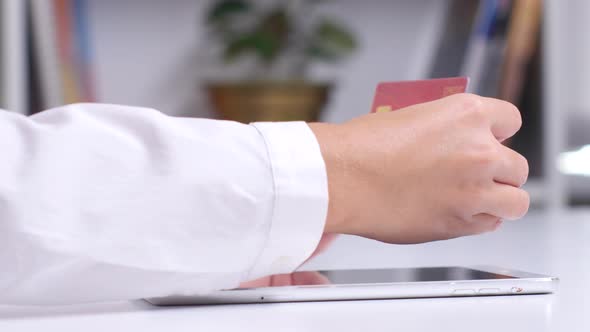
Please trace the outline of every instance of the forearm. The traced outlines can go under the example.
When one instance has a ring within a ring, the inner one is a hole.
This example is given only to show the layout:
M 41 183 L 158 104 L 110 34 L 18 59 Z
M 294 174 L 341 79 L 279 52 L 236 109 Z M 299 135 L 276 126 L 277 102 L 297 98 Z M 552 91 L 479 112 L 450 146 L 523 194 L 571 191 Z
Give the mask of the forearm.
M 3 250 L 0 254 L 0 303 L 65 303 L 168 295 L 172 293 L 201 292 L 233 287 L 242 281 L 268 274 L 290 272 L 307 258 L 315 248 L 323 227 L 328 196 L 322 191 L 325 172 L 319 151 L 300 158 L 290 146 L 307 135 L 306 149 L 318 147 L 305 124 L 283 125 L 284 136 L 252 126 L 223 121 L 171 118 L 152 110 L 110 105 L 82 104 L 44 112 L 29 118 L 0 112 L 0 143 L 3 161 L 0 165 L 0 238 Z M 275 135 L 275 150 L 282 145 L 298 159 L 287 164 L 279 151 L 270 151 L 266 135 Z M 293 206 L 304 202 L 311 206 L 308 211 Z M 273 262 L 282 256 L 290 258 L 278 264 Z M 309 181 L 309 193 L 300 192 Z M 286 245 L 300 240 L 299 248 Z

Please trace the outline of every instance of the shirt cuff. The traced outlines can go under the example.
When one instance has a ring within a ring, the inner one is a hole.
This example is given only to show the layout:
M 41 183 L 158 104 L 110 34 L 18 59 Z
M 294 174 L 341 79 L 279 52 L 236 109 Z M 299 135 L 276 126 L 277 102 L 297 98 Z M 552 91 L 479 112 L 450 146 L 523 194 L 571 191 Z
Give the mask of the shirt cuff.
M 274 207 L 267 241 L 259 257 L 248 275 L 249 279 L 275 274 L 290 273 L 297 269 L 315 250 L 322 236 L 327 215 L 328 205 L 328 187 L 326 169 L 317 139 L 307 124 L 303 122 L 284 122 L 280 123 L 252 123 L 265 140 L 269 156 L 274 183 Z

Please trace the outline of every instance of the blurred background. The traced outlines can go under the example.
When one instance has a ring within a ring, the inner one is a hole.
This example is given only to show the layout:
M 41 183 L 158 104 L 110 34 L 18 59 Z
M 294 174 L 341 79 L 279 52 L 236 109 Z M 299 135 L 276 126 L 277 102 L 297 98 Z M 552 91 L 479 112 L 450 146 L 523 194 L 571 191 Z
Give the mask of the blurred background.
M 0 0 L 0 107 L 24 114 L 32 114 L 51 107 L 76 102 L 99 102 L 151 107 L 174 116 L 221 118 L 246 122 L 258 120 L 295 120 L 340 122 L 368 113 L 377 83 L 383 81 L 410 80 L 464 75 L 471 77 L 470 92 L 509 100 L 520 107 L 524 121 L 523 131 L 507 143 L 527 157 L 531 167 L 531 179 L 527 185 L 535 209 L 561 209 L 590 203 L 590 148 L 583 147 L 590 142 L 590 67 L 584 63 L 590 55 L 590 40 L 585 32 L 590 28 L 590 2 L 583 0 L 558 1 L 524 0 L 281 0 Z

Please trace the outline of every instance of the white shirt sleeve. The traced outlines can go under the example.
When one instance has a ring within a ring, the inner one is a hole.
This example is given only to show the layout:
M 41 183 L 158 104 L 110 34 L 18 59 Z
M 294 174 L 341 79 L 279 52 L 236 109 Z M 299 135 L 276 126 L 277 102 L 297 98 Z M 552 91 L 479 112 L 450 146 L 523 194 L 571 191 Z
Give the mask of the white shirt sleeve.
M 51 110 L 29 117 L 0 111 L 0 304 L 57 304 L 156 297 L 177 294 L 202 294 L 215 290 L 236 287 L 240 282 L 271 274 L 292 272 L 309 257 L 318 244 L 324 227 L 328 203 L 326 170 L 317 141 L 309 127 L 303 122 L 242 124 L 225 121 L 169 117 L 150 109 L 98 104 L 76 104 Z

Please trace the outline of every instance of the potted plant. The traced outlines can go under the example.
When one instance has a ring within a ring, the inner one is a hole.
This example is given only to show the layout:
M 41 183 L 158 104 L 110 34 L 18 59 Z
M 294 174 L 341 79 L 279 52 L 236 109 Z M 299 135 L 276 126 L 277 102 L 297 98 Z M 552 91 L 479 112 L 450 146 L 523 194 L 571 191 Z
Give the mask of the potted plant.
M 222 58 L 224 66 L 240 66 L 247 68 L 240 79 L 225 80 L 207 83 L 206 86 L 210 99 L 220 118 L 234 120 L 246 123 L 256 121 L 291 121 L 296 120 L 315 121 L 326 102 L 331 87 L 329 83 L 312 82 L 307 76 L 310 63 L 317 61 L 337 62 L 349 55 L 356 49 L 357 45 L 354 35 L 345 27 L 332 19 L 315 15 L 314 10 L 320 0 L 303 0 L 277 1 L 273 4 L 260 5 L 260 1 L 238 0 L 215 0 L 207 12 L 207 22 L 212 37 L 217 43 L 217 55 Z

